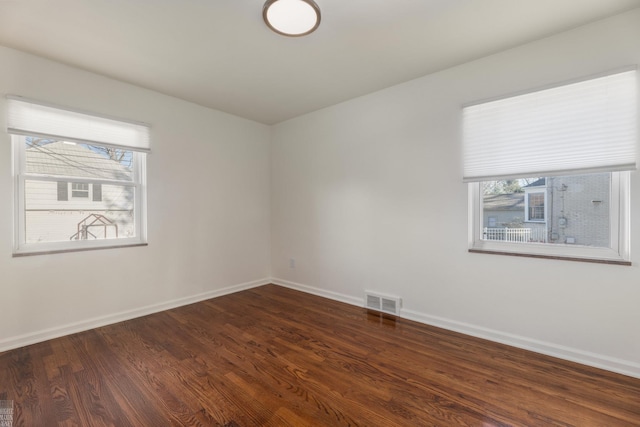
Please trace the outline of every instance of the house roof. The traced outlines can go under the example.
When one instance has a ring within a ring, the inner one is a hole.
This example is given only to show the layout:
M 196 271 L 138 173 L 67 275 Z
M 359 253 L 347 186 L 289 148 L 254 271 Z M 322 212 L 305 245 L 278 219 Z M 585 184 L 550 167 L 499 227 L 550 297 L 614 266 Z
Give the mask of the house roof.
M 532 183 L 525 186 L 523 188 L 539 187 L 547 185 L 546 184 L 546 178 L 542 177 L 544 178 L 540 178 Z
M 483 197 L 483 206 L 485 211 L 524 211 L 524 193 L 512 193 L 506 194 L 487 195 Z
M 69 177 L 96 179 L 121 180 L 132 181 L 132 171 L 125 165 L 109 158 L 107 154 L 100 152 L 98 148 L 93 149 L 84 144 L 70 143 L 58 141 L 50 143 L 28 147 L 26 151 L 26 167 L 28 173 L 42 174 Z

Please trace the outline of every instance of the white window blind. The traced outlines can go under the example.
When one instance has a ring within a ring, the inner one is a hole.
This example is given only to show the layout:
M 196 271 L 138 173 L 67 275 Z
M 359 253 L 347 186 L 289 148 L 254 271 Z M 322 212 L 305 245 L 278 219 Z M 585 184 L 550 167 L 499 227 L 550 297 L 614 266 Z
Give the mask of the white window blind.
M 95 143 L 108 146 L 146 152 L 150 151 L 149 128 L 146 124 L 125 121 L 49 105 L 17 96 L 8 95 L 8 133 L 17 135 L 34 136 L 59 140 Z
M 598 172 L 631 170 L 636 168 L 637 122 L 637 73 L 635 69 L 588 80 L 498 100 L 463 107 L 463 160 L 464 164 L 463 181 L 468 182 L 520 177 L 577 174 Z

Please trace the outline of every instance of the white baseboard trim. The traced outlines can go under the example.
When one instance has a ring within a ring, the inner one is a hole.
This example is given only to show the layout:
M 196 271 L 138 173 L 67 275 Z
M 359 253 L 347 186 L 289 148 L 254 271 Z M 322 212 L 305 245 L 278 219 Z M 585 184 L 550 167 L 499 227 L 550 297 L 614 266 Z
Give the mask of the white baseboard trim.
M 270 277 L 262 279 L 231 286 L 202 293 L 130 310 L 123 311 L 109 315 L 97 317 L 35 332 L 0 340 L 0 352 L 1 352 L 72 334 L 132 319 L 143 316 L 202 301 L 265 285 L 271 283 Z
M 513 334 L 503 332 L 426 314 L 410 310 L 403 310 L 401 317 L 429 325 L 480 338 L 558 358 L 637 378 L 640 378 L 640 364 L 599 354 L 533 339 Z
M 363 307 L 364 305 L 364 298 L 358 298 L 335 292 L 321 289 L 277 278 L 271 278 L 271 283 L 284 287 L 323 297 L 353 305 Z
M 523 349 L 621 374 L 640 379 L 640 364 L 633 362 L 577 349 L 550 343 L 457 321 L 402 308 L 400 317 L 429 325 Z M 272 277 L 271 283 L 293 289 L 360 307 L 364 307 L 364 298 L 358 298 Z

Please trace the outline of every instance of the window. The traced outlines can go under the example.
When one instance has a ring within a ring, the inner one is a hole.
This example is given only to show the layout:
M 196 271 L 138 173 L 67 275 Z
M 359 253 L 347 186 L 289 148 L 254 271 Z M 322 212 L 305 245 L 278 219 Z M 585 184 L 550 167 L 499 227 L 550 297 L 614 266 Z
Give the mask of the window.
M 526 216 L 525 221 L 530 222 L 545 222 L 545 207 L 546 191 L 535 190 L 537 191 L 527 192 L 525 198 L 525 210 Z
M 469 247 L 471 252 L 489 252 L 629 264 L 629 171 L 636 168 L 637 116 L 636 70 L 633 69 L 512 97 L 465 106 L 463 110 L 464 136 L 464 181 L 469 183 Z
M 77 198 L 88 198 L 89 196 L 89 183 L 76 182 L 72 182 L 72 197 Z
M 9 131 L 12 135 L 14 163 L 15 197 L 15 255 L 145 244 L 146 240 L 145 216 L 145 167 L 148 142 L 148 130 L 145 126 L 58 108 L 15 97 L 9 97 Z
M 483 218 L 484 227 L 481 238 L 484 242 L 526 243 L 567 244 L 586 246 L 594 248 L 610 248 L 612 239 L 611 234 L 612 215 L 617 216 L 617 202 L 612 209 L 612 194 L 619 194 L 619 173 L 601 173 L 597 174 L 574 175 L 539 178 L 524 178 L 512 180 L 509 186 L 503 180 L 483 182 L 479 185 L 482 189 L 480 214 Z M 498 224 L 494 219 L 498 217 L 502 219 Z M 612 174 L 618 178 L 612 180 Z
M 92 200 L 98 202 L 102 201 L 102 185 L 97 183 L 92 184 L 75 182 L 72 185 L 72 197 L 88 198 L 91 188 Z M 64 181 L 57 181 L 57 201 L 65 201 L 69 200 L 68 195 L 69 193 L 68 182 Z

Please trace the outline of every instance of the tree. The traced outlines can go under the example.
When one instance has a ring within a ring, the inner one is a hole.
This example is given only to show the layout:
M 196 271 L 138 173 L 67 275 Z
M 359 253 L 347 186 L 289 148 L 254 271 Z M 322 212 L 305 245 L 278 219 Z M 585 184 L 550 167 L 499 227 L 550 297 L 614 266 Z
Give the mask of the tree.
M 522 178 L 502 180 L 492 181 L 483 181 L 483 194 L 488 195 L 507 194 L 520 193 L 524 192 L 524 187 L 540 179 L 540 177 L 532 177 L 528 178 Z
M 109 147 L 95 146 L 90 146 L 93 150 L 102 154 L 106 157 L 117 162 L 121 162 L 125 158 L 127 154 L 127 150 L 118 149 Z
M 122 164 L 126 166 L 131 166 L 131 162 L 132 158 L 131 152 L 123 149 L 109 147 L 99 146 L 88 146 L 93 151 L 101 154 L 107 158 Z
M 494 194 L 505 194 L 520 193 L 524 191 L 520 183 L 520 179 L 511 179 L 509 180 L 487 181 L 483 182 L 483 190 L 485 195 Z

